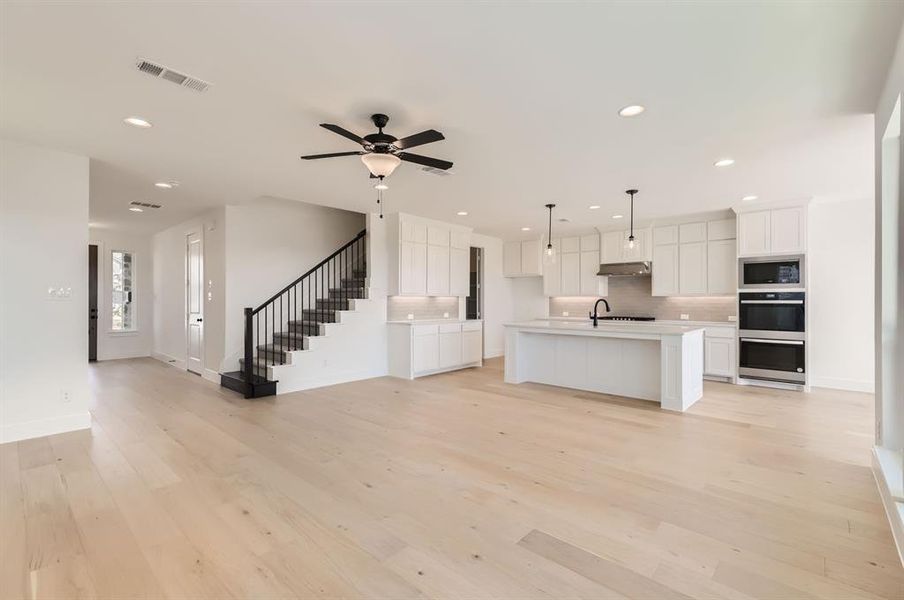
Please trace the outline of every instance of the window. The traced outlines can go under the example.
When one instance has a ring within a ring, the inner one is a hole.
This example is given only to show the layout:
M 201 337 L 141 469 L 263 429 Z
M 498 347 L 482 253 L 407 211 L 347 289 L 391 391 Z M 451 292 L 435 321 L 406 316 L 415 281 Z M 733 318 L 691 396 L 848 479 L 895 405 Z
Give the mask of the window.
M 133 300 L 133 293 L 135 289 L 135 272 L 134 268 L 135 262 L 134 255 L 130 252 L 114 250 L 111 255 L 112 277 L 111 287 L 112 291 L 112 321 L 111 325 L 112 331 L 131 331 L 135 329 L 135 306 Z

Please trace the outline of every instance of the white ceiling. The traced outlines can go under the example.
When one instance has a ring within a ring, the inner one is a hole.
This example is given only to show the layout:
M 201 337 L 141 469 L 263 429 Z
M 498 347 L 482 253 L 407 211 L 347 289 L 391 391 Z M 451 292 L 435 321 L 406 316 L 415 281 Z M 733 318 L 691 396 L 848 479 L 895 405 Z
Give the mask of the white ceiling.
M 376 207 L 367 171 L 356 157 L 304 162 L 298 155 L 357 149 L 353 143 L 316 126 L 331 121 L 361 134 L 372 131 L 367 115 L 380 111 L 392 117 L 386 131 L 400 137 L 432 127 L 442 131 L 448 139 L 414 151 L 455 161 L 454 176 L 437 177 L 404 163 L 391 178 L 386 208 L 467 224 L 484 233 L 519 238 L 522 226 L 545 228 L 545 203 L 554 202 L 575 227 L 611 223 L 610 214 L 626 212 L 625 188 L 638 187 L 637 218 L 642 219 L 725 208 L 754 193 L 764 201 L 804 198 L 871 198 L 873 191 L 871 115 L 904 16 L 904 2 L 853 2 L 721 3 L 492 4 L 362 3 L 2 3 L 0 135 L 92 156 L 91 221 L 99 225 L 154 232 L 209 207 L 275 196 L 363 211 Z M 202 95 L 135 71 L 134 62 L 139 55 L 213 83 Z M 126 211 L 132 199 L 163 203 L 159 211 L 136 214 Z M 617 116 L 617 109 L 632 102 L 647 105 L 647 112 L 631 120 Z M 122 124 L 132 114 L 152 120 L 154 128 L 142 131 Z M 159 191 L 151 183 L 171 178 L 182 182 L 176 191 Z M 717 170 L 711 163 L 724 155 L 737 159 L 735 166 Z

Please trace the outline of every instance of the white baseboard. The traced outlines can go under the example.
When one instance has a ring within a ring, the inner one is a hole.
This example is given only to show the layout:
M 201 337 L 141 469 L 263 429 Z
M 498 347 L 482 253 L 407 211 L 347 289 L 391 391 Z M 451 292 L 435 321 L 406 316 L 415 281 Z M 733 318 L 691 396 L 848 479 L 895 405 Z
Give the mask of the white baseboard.
M 178 359 L 169 355 L 154 351 L 152 357 L 168 365 L 173 366 L 182 370 L 186 370 L 186 364 L 184 360 Z
M 97 360 L 100 362 L 103 361 L 115 360 L 150 357 L 150 355 L 146 352 L 136 352 L 134 353 L 122 353 L 124 354 L 98 356 Z
M 504 348 L 493 349 L 487 348 L 484 352 L 484 358 L 486 359 L 499 357 L 504 355 Z
M 874 393 L 874 380 L 858 380 L 841 378 L 825 377 L 818 377 L 810 376 L 808 384 L 812 387 L 819 387 L 843 390 L 870 393 Z
M 881 498 L 890 526 L 902 566 L 904 566 L 904 507 L 901 502 L 896 502 L 893 497 L 880 461 L 876 448 L 873 448 L 871 464 L 873 474 L 878 486 Z
M 91 424 L 91 414 L 86 412 L 12 424 L 0 426 L 0 444 L 12 442 L 90 428 Z
M 216 371 L 211 369 L 205 368 L 203 371 L 202 377 L 206 380 L 210 381 L 219 385 L 220 383 L 220 374 Z

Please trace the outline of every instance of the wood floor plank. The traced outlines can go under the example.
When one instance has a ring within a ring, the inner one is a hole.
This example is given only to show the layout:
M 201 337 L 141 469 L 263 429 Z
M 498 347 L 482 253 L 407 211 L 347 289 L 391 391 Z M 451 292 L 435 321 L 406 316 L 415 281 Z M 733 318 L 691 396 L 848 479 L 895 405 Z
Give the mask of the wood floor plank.
M 92 429 L 0 446 L 0 597 L 335 598 L 698 598 L 824 598 L 832 600 L 901 600 L 904 578 L 869 466 L 873 427 L 871 395 L 817 389 L 808 394 L 705 382 L 703 398 L 686 414 L 664 413 L 653 403 L 534 384 L 512 386 L 502 382 L 502 360 L 487 360 L 485 367 L 409 381 L 380 378 L 251 401 L 153 359 L 136 359 L 92 364 Z

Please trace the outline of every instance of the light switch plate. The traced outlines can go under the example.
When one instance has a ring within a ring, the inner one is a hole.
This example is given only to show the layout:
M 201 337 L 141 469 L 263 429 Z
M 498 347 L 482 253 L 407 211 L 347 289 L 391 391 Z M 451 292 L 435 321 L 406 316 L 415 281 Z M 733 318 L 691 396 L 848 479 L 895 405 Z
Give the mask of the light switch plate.
M 408 313 L 407 315 L 407 319 L 409 320 L 413 320 L 414 318 L 414 314 L 412 313 Z
M 449 317 L 449 313 L 448 312 L 444 312 L 443 314 L 443 318 L 447 318 Z
M 563 311 L 562 314 L 563 317 L 568 317 L 570 313 L 568 312 L 570 311 Z
M 737 320 L 737 316 L 735 315 L 730 315 L 732 316 L 728 316 L 728 321 L 731 322 L 736 322 Z

